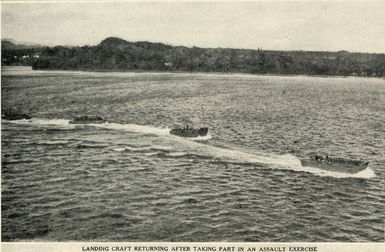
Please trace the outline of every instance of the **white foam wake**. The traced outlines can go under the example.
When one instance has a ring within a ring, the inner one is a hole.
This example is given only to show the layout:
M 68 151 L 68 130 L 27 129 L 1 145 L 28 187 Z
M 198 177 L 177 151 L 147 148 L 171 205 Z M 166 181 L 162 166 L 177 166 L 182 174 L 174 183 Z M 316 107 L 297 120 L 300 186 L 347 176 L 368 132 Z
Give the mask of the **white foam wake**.
M 86 124 L 88 125 L 100 128 L 108 129 L 121 130 L 131 132 L 147 134 L 162 135 L 169 135 L 169 133 L 170 129 L 164 128 L 160 128 L 149 126 L 130 124 L 109 123 L 104 123 L 102 124 Z
M 152 146 L 144 147 L 132 147 L 128 146 L 122 147 L 113 148 L 114 151 L 121 152 L 125 151 L 136 152 L 140 152 L 152 150 L 166 151 L 170 151 L 174 149 L 173 148 L 169 146 L 165 146 L 153 145 Z
M 29 125 L 44 126 L 58 126 L 70 128 L 86 126 L 90 126 L 95 127 L 107 129 L 120 130 L 131 132 L 147 134 L 162 135 L 169 135 L 170 129 L 164 128 L 160 128 L 149 126 L 130 124 L 108 123 L 108 122 L 100 124 L 94 124 L 90 123 L 84 124 L 70 124 L 69 121 L 71 120 L 61 119 L 49 119 L 31 118 L 33 119 L 11 120 L 3 120 L 10 123 L 19 124 Z
M 296 156 L 289 154 L 281 155 L 258 152 L 249 153 L 244 150 L 231 149 L 212 146 L 193 140 L 207 140 L 213 138 L 209 133 L 206 137 L 188 138 L 183 138 L 169 134 L 170 129 L 131 124 L 107 123 L 101 124 L 86 124 L 86 125 L 100 128 L 118 130 L 146 134 L 151 134 L 161 136 L 167 136 L 175 142 L 182 144 L 180 152 L 168 154 L 171 156 L 182 156 L 187 154 L 202 155 L 212 158 L 216 158 L 224 161 L 244 163 L 255 164 L 267 164 L 269 168 L 311 173 L 320 176 L 328 176 L 338 178 L 361 178 L 368 179 L 376 176 L 373 170 L 369 168 L 355 174 L 351 174 L 327 171 L 312 167 L 303 167 L 300 161 Z M 6 121 L 11 123 L 56 126 L 70 128 L 82 125 L 69 124 L 69 120 L 59 119 L 42 119 L 35 118 L 28 120 L 20 120 Z M 120 148 L 115 148 L 114 151 L 122 152 L 123 151 L 139 151 L 163 148 L 158 146 L 136 148 L 127 146 Z M 171 150 L 170 147 L 166 150 Z
M 240 151 L 227 150 L 223 150 L 217 148 L 213 149 L 213 151 L 220 155 L 224 155 L 229 158 L 250 163 L 254 163 L 267 164 L 271 168 L 287 170 L 291 170 L 299 172 L 305 172 L 314 174 L 320 176 L 325 176 L 339 178 L 362 178 L 367 179 L 372 178 L 376 176 L 374 172 L 369 168 L 365 169 L 365 170 L 355 174 L 351 174 L 339 172 L 326 171 L 324 170 L 312 167 L 303 167 L 299 158 L 293 155 L 289 154 L 281 155 L 261 153 L 256 154 L 252 154 L 244 153 Z
M 205 136 L 200 136 L 192 138 L 188 138 L 188 139 L 198 141 L 204 141 L 212 139 L 212 135 L 209 133 Z
M 31 118 L 31 123 L 37 125 L 60 126 L 71 126 L 73 125 L 69 124 L 69 120 L 61 119 L 45 119 L 33 118 L 32 120 Z
M 338 178 L 362 178 L 367 179 L 375 177 L 375 173 L 370 168 L 355 174 L 342 173 L 322 170 L 317 168 L 309 167 L 303 167 L 299 158 L 293 155 L 289 154 L 282 155 L 258 152 L 249 153 L 245 150 L 223 148 L 208 145 L 197 142 L 189 141 L 188 139 L 176 138 L 179 142 L 183 142 L 185 145 L 190 147 L 189 153 L 191 154 L 202 155 L 218 159 L 224 161 L 251 164 L 261 164 L 266 165 L 270 169 L 290 170 L 294 171 L 311 173 L 318 176 L 326 176 Z
M 11 120 L 3 120 L 9 123 L 19 124 L 28 125 L 48 126 L 55 126 L 72 128 L 75 126 L 71 124 L 70 125 L 69 120 L 63 119 L 45 119 L 37 118 L 33 118 L 31 119 Z

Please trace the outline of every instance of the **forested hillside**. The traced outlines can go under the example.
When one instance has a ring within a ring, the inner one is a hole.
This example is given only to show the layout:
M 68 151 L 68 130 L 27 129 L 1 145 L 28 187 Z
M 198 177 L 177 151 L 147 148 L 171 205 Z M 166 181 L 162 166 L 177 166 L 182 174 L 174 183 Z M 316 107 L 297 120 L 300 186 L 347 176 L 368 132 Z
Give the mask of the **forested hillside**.
M 291 74 L 326 75 L 385 76 L 385 54 L 351 53 L 346 51 L 332 52 L 288 51 L 278 51 L 239 49 L 207 48 L 172 46 L 160 43 L 140 42 L 130 42 L 117 38 L 110 37 L 104 40 L 98 45 L 94 46 L 72 47 L 66 47 L 60 46 L 48 48 L 40 48 L 38 53 L 29 63 L 36 69 L 84 70 L 93 71 L 176 71 L 203 72 L 234 72 L 264 74 Z M 18 52 L 16 50 L 8 50 L 5 54 L 3 49 L 3 56 L 8 57 L 10 51 Z M 3 64 L 13 63 L 2 59 Z
M 41 52 L 46 49 L 39 45 L 24 45 L 16 44 L 12 41 L 6 40 L 1 40 L 1 59 L 2 65 L 32 65 L 34 61 L 38 58 Z

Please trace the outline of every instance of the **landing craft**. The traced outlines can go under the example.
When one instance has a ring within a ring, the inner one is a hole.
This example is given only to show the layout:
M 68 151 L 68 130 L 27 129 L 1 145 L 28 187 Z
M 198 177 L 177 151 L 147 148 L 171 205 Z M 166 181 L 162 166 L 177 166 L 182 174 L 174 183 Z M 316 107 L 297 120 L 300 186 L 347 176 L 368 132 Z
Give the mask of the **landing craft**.
M 2 115 L 2 119 L 9 120 L 14 120 L 31 119 L 32 117 L 30 115 L 22 113 L 16 112 L 7 112 Z
M 99 116 L 90 116 L 84 115 L 86 116 L 79 116 L 75 118 L 71 121 L 68 122 L 71 124 L 96 124 L 105 123 L 106 121 L 105 119 Z
M 171 130 L 170 129 L 170 134 L 176 135 L 181 137 L 194 138 L 200 136 L 206 136 L 208 133 L 208 129 L 207 127 L 201 128 L 190 128 L 188 125 L 187 127 L 179 128 L 175 128 Z
M 361 160 L 354 160 L 341 158 L 331 157 L 327 155 L 323 155 L 317 154 L 308 159 L 301 159 L 301 165 L 304 167 L 313 167 L 328 171 L 339 172 L 354 174 L 366 169 L 369 163 L 369 162 Z

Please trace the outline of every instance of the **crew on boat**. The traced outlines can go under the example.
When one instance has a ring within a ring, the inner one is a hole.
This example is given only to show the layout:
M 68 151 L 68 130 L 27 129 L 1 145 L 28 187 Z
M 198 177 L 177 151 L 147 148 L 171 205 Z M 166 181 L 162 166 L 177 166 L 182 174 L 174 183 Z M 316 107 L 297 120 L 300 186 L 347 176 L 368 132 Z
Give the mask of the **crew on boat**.
M 322 155 L 316 154 L 314 157 L 315 160 L 318 161 L 322 161 L 324 159 Z
M 313 157 L 314 160 L 320 162 L 324 162 L 328 164 L 337 163 L 339 163 L 345 165 L 353 165 L 357 166 L 362 164 L 364 162 L 357 160 L 349 160 L 342 158 L 336 158 L 330 157 L 327 155 L 324 156 L 319 154 L 315 154 Z

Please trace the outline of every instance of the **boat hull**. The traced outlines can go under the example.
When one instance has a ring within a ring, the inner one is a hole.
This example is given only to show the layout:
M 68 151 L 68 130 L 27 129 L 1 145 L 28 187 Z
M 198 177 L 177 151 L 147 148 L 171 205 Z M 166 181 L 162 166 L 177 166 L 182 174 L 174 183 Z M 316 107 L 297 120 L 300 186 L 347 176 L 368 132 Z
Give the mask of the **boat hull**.
M 306 159 L 302 159 L 300 164 L 304 167 L 312 167 L 317 168 L 328 171 L 345 173 L 354 174 L 366 169 L 369 163 L 369 162 L 354 160 L 339 159 L 335 158 L 334 160 L 332 159 L 324 160 Z
M 79 116 L 72 120 L 68 122 L 71 124 L 101 124 L 106 122 L 107 121 L 103 118 L 99 116 Z
M 31 119 L 32 117 L 26 114 L 4 114 L 6 115 L 2 115 L 2 119 L 9 120 L 16 120 Z
M 198 129 L 172 129 L 170 132 L 170 134 L 176 135 L 181 137 L 194 138 L 201 136 L 206 136 L 208 133 L 208 128 L 200 128 Z

